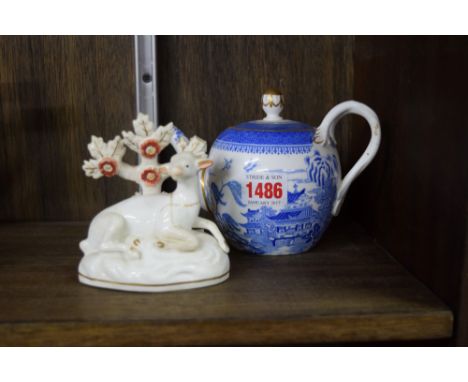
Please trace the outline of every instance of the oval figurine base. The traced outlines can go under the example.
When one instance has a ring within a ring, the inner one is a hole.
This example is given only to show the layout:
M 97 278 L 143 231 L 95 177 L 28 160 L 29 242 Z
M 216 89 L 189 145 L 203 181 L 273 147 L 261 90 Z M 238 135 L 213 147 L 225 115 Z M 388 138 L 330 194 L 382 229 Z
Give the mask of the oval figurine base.
M 88 149 L 92 159 L 85 161 L 82 168 L 87 176 L 94 178 L 118 176 L 139 183 L 142 192 L 107 208 L 96 215 L 90 223 L 87 238 L 79 244 L 84 256 L 80 262 L 78 271 L 80 283 L 97 287 L 138 292 L 161 292 L 204 287 L 225 281 L 229 276 L 230 263 L 227 255 L 229 248 L 224 237 L 214 222 L 199 216 L 200 206 L 198 191 L 198 173 L 214 165 L 207 157 L 207 142 L 198 137 L 186 138 L 172 123 L 155 128 L 148 116 L 141 114 L 133 122 L 134 132 L 122 131 L 123 140 L 119 135 L 107 143 L 100 137 L 92 136 Z M 159 164 L 158 157 L 160 151 L 171 143 L 176 152 L 167 164 Z M 138 153 L 141 160 L 136 167 L 122 161 L 127 147 Z M 168 177 L 177 182 L 177 188 L 171 193 L 161 192 L 162 181 Z
M 111 250 L 93 251 L 85 254 L 80 263 L 78 273 L 80 282 L 95 287 L 136 292 L 164 292 L 197 288 L 211 286 L 222 282 L 228 279 L 230 266 L 229 257 L 220 247 L 215 239 L 206 233 L 194 231 L 199 243 L 198 248 L 192 251 L 183 251 L 154 245 L 154 238 L 141 238 L 138 250 Z
M 121 283 L 95 279 L 79 274 L 79 281 L 84 284 L 95 287 L 101 288 L 135 292 L 164 292 L 175 291 L 199 288 L 211 286 L 224 282 L 229 278 L 229 271 L 225 274 L 214 278 L 195 281 L 156 285 L 134 284 Z

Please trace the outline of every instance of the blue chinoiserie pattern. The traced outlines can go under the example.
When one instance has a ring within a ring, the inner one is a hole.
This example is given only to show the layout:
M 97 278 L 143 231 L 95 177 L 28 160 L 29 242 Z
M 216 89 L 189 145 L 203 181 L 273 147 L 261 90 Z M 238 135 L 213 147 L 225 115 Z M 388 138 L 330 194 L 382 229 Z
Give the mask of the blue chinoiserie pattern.
M 347 101 L 333 107 L 316 128 L 308 124 L 286 119 L 281 116 L 284 106 L 284 97 L 278 90 L 269 89 L 261 96 L 261 106 L 265 114 L 264 119 L 245 122 L 225 129 L 213 143 L 209 157 L 212 161 L 212 167 L 203 173 L 202 186 L 203 205 L 213 213 L 223 234 L 234 247 L 253 253 L 279 255 L 305 252 L 317 244 L 333 216 L 338 214 L 346 192 L 351 182 L 370 162 L 376 153 L 380 142 L 380 124 L 374 112 L 365 105 L 355 101 Z M 342 181 L 334 133 L 335 126 L 341 118 L 348 114 L 356 114 L 364 117 L 371 127 L 371 140 L 365 152 Z
M 230 242 L 239 249 L 259 254 L 277 254 L 300 253 L 315 245 L 327 227 L 331 219 L 331 209 L 336 196 L 337 182 L 337 175 L 340 171 L 337 158 L 334 154 L 323 155 L 317 150 L 312 150 L 308 141 L 308 155 L 304 156 L 304 168 L 293 171 L 293 175 L 288 177 L 288 183 L 285 208 L 277 209 L 267 206 L 253 208 L 247 207 L 247 196 L 240 183 L 232 179 L 219 185 L 213 181 L 209 184 L 209 197 L 211 208 L 220 227 Z M 230 193 L 230 199 L 236 203 L 240 212 L 236 218 L 226 212 L 227 193 Z M 244 169 L 245 173 L 249 172 L 251 166 L 248 162 Z M 284 170 L 271 170 L 278 173 Z

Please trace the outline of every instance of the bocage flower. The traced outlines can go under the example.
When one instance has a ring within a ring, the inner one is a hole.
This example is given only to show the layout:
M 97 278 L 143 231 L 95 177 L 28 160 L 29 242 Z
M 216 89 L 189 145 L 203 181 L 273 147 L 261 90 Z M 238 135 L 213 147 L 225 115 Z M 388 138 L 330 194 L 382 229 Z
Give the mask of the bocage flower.
M 103 175 L 107 177 L 111 177 L 117 174 L 118 166 L 117 161 L 112 158 L 107 157 L 102 159 L 101 159 L 98 166 L 101 173 Z
M 153 139 L 148 139 L 144 141 L 143 141 L 140 146 L 140 154 L 146 158 L 153 158 L 160 153 L 161 149 L 160 145 L 157 140 Z
M 155 168 L 146 168 L 141 174 L 141 178 L 146 185 L 149 186 L 154 186 L 160 181 L 161 177 L 159 171 Z

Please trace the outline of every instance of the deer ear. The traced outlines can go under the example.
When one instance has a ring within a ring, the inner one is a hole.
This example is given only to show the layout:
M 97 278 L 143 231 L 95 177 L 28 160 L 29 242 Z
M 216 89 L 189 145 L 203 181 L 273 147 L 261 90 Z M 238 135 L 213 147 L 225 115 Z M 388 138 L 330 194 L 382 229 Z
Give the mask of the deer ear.
M 200 169 L 204 169 L 208 168 L 213 165 L 214 162 L 211 160 L 201 160 L 199 161 L 198 162 L 198 166 Z

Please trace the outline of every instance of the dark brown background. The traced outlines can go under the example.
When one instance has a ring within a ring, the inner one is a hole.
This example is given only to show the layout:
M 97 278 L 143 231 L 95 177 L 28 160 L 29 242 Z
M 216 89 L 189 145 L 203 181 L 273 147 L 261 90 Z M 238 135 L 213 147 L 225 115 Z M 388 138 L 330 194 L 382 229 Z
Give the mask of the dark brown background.
M 228 125 L 260 117 L 259 97 L 263 89 L 273 86 L 282 89 L 286 99 L 285 116 L 317 125 L 328 110 L 338 102 L 353 98 L 366 103 L 374 109 L 381 119 L 383 135 L 382 146 L 374 162 L 351 188 L 343 213 L 356 219 L 394 256 L 444 300 L 456 312 L 457 344 L 468 344 L 468 288 L 466 260 L 467 170 L 468 39 L 458 37 L 158 37 L 158 68 L 160 123 L 173 121 L 188 134 L 197 134 L 211 142 Z M 105 206 L 127 196 L 135 188 L 121 179 L 95 181 L 85 177 L 81 170 L 82 160 L 88 157 L 86 146 L 92 133 L 109 139 L 130 126 L 135 114 L 133 36 L 123 37 L 0 37 L 0 221 L 87 220 Z M 338 137 L 344 169 L 348 169 L 366 145 L 368 137 L 367 126 L 357 118 L 348 117 L 342 122 Z

